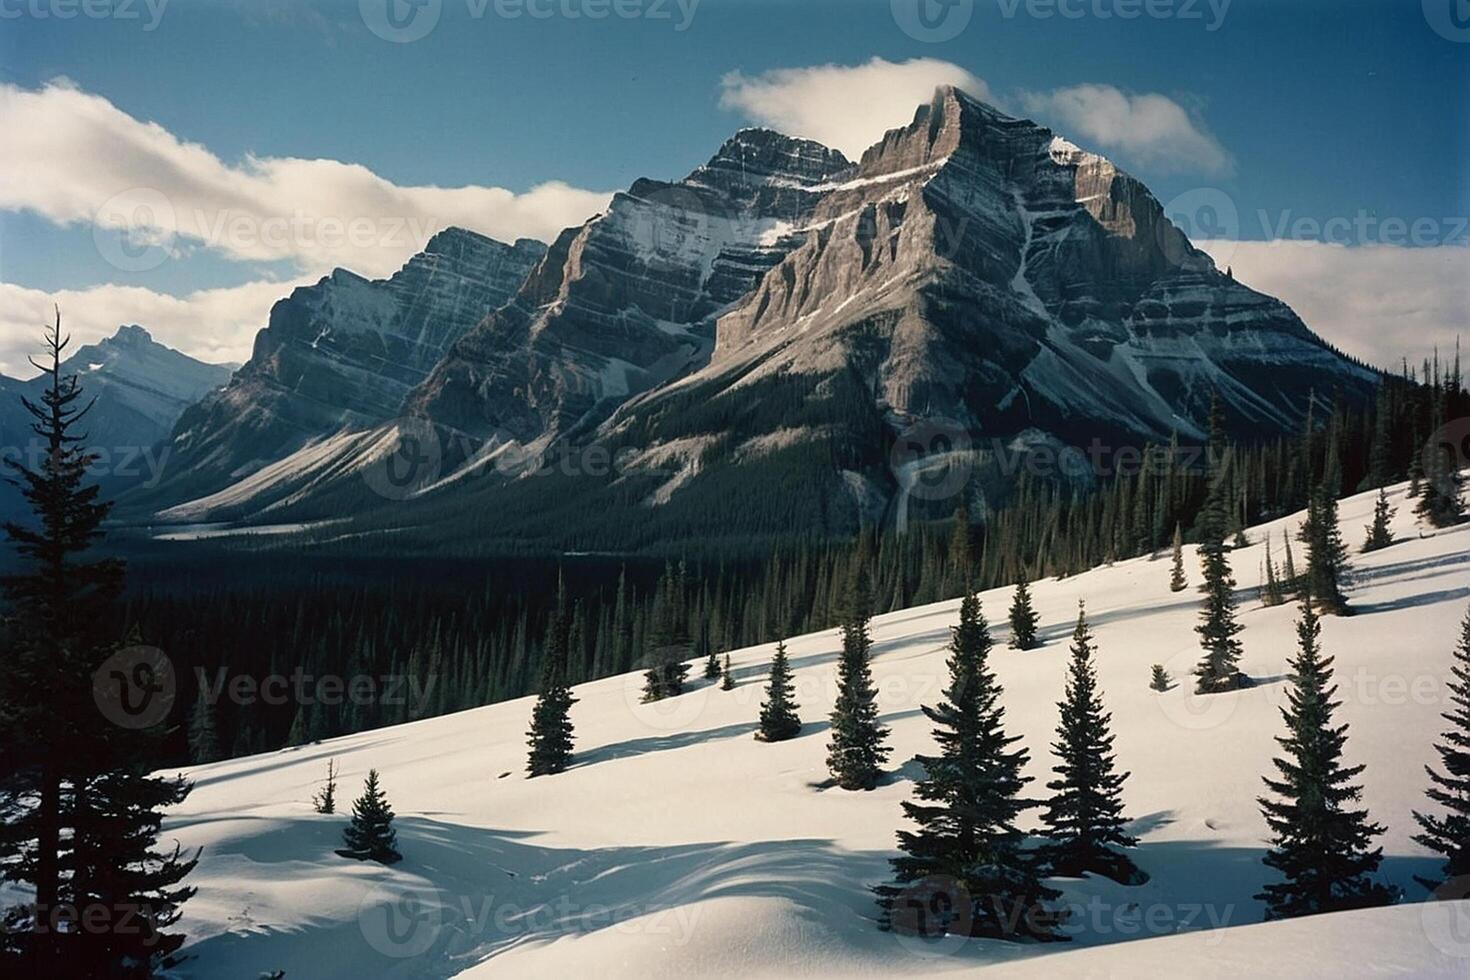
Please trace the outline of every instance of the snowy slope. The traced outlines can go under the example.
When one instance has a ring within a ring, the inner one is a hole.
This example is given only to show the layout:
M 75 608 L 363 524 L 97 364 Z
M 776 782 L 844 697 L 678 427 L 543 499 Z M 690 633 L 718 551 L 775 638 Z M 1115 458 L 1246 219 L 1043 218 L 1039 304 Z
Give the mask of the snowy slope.
M 192 955 L 182 977 L 247 977 L 280 968 L 290 977 L 560 977 L 593 971 L 608 977 L 876 976 L 982 972 L 1000 963 L 1022 975 L 1246 975 L 1271 970 L 1293 976 L 1391 975 L 1464 976 L 1470 968 L 1470 902 L 1425 904 L 1412 876 L 1434 872 L 1438 861 L 1410 840 L 1444 700 L 1452 644 L 1470 598 L 1470 525 L 1421 538 L 1397 487 L 1399 544 L 1370 556 L 1353 555 L 1352 618 L 1324 620 L 1324 649 L 1335 657 L 1349 761 L 1365 763 L 1365 805 L 1387 828 L 1382 876 L 1403 888 L 1406 904 L 1388 909 L 1260 925 L 1265 826 L 1254 802 L 1275 747 L 1296 609 L 1262 607 L 1254 596 L 1264 530 L 1276 541 L 1300 516 L 1251 531 L 1252 546 L 1231 556 L 1243 589 L 1244 668 L 1261 683 L 1245 691 L 1196 699 L 1185 683 L 1160 696 L 1147 687 L 1152 662 L 1185 679 L 1195 659 L 1196 591 L 1168 592 L 1168 560 L 1137 559 L 1033 588 L 1046 646 L 1024 654 L 1004 648 L 1007 589 L 982 597 L 999 644 L 991 660 L 1003 685 L 1008 728 L 1032 750 L 1031 774 L 1044 781 L 1076 602 L 1084 597 L 1098 639 L 1100 681 L 1114 720 L 1128 812 L 1142 841 L 1135 858 L 1153 879 L 1133 889 L 1094 879 L 1057 881 L 1074 909 L 1072 944 L 1027 946 L 982 941 L 925 943 L 877 931 L 869 886 L 883 882 L 915 771 L 911 756 L 933 746 L 919 704 L 934 703 L 945 680 L 944 651 L 957 600 L 876 618 L 874 670 L 884 722 L 892 728 L 894 778 L 870 794 L 821 788 L 838 641 L 834 630 L 789 641 L 806 729 L 796 740 L 768 746 L 753 739 L 770 645 L 735 652 L 736 690 L 700 683 L 677 700 L 640 706 L 641 676 L 612 677 L 576 688 L 576 767 L 532 782 L 522 775 L 529 698 L 191 771 L 197 788 L 166 824 L 165 835 L 205 849 L 183 922 Z M 377 767 L 396 813 L 403 862 L 390 868 L 335 857 L 343 816 L 316 816 L 308 804 L 330 757 L 340 761 L 342 796 L 355 796 L 367 767 Z M 1371 494 L 1342 503 L 1343 532 L 1355 550 L 1371 511 Z

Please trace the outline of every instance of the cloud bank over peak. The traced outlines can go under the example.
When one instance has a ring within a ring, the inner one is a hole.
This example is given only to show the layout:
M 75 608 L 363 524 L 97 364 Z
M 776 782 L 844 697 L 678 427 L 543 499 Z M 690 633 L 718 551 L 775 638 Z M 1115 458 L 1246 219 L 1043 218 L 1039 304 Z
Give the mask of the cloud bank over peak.
M 552 180 L 520 193 L 494 186 L 400 186 L 359 164 L 327 159 L 251 157 L 229 164 L 202 145 L 183 140 L 156 123 L 135 119 L 106 99 L 59 80 L 36 90 L 0 84 L 0 173 L 0 209 L 33 212 L 59 225 L 90 224 L 99 230 L 99 249 L 124 271 L 139 271 L 148 249 L 159 249 L 156 262 L 199 246 L 245 262 L 288 261 L 302 271 L 344 266 L 371 277 L 390 274 L 445 226 L 459 225 L 508 242 L 523 236 L 549 241 L 564 227 L 578 224 L 607 205 L 612 193 L 583 190 Z
M 722 77 L 720 105 L 758 123 L 795 136 L 815 139 L 856 159 L 888 130 L 909 123 L 918 105 L 929 100 L 937 86 L 953 85 L 1004 110 L 1037 118 L 1075 141 L 1119 156 L 1118 163 L 1157 173 L 1193 172 L 1211 176 L 1225 176 L 1233 170 L 1232 156 L 1190 111 L 1169 97 L 1157 93 L 1129 94 L 1109 84 L 1084 84 L 1043 92 L 1023 92 L 1010 96 L 994 91 L 985 80 L 950 62 L 925 57 L 897 63 L 876 57 L 862 64 L 779 68 L 751 76 L 736 70 Z
M 834 64 L 770 70 L 753 76 L 735 70 L 722 77 L 720 107 L 738 111 L 750 120 L 793 136 L 816 140 L 855 160 L 888 130 L 910 122 L 917 106 L 930 100 L 936 87 L 952 84 L 987 102 L 993 98 L 985 82 L 958 66 L 942 60 L 923 58 L 896 63 L 876 57 L 865 63 L 848 67 Z
M 1235 167 L 1231 155 L 1182 105 L 1165 96 L 1151 93 L 1132 96 L 1111 85 L 1085 84 L 1050 91 L 1022 93 L 1018 100 L 1026 113 L 1045 121 L 1068 136 L 1091 143 L 1104 150 L 1121 154 L 1130 165 L 1156 173 L 1198 173 L 1215 177 L 1231 175 Z

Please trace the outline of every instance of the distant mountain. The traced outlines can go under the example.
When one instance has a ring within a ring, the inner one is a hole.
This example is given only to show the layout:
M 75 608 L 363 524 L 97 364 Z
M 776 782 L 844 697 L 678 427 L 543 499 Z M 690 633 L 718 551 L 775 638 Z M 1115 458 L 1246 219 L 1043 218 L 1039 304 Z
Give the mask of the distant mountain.
M 97 400 L 76 430 L 86 435 L 85 445 L 99 454 L 98 471 L 111 489 L 149 480 L 157 474 L 154 461 L 168 462 L 156 454 L 155 447 L 167 437 L 177 419 L 189 407 L 228 381 L 235 365 L 207 364 L 156 342 L 142 326 L 121 326 L 113 336 L 76 349 L 63 363 L 63 372 L 78 375 L 86 400 Z M 39 444 L 30 427 L 31 418 L 20 402 L 22 396 L 38 404 L 45 383 L 39 378 L 22 381 L 0 377 L 0 445 L 7 454 L 21 453 L 29 456 Z M 17 501 L 12 488 L 7 484 L 0 488 L 0 511 L 12 512 Z
M 223 489 L 337 431 L 367 429 L 397 416 L 407 393 L 423 381 L 457 339 L 514 294 L 547 249 L 539 242 L 523 239 L 510 246 L 463 229 L 453 228 L 438 233 L 389 280 L 368 280 L 341 268 L 312 286 L 300 287 L 272 307 L 268 325 L 257 334 L 251 358 L 224 387 L 182 413 L 171 435 L 172 462 L 163 484 L 125 502 L 145 499 L 150 506 L 188 501 Z
M 453 527 L 452 544 L 496 538 L 525 548 L 633 547 L 699 537 L 834 533 L 889 514 L 900 488 L 888 452 L 900 432 L 927 422 L 1002 443 L 1131 445 L 1202 435 L 1211 394 L 1218 393 L 1230 429 L 1256 438 L 1297 428 L 1313 397 L 1366 398 L 1377 377 L 1315 336 L 1285 304 L 1232 279 L 1189 242 L 1142 183 L 1035 123 L 1007 116 L 953 88 L 941 88 L 905 128 L 891 130 L 854 165 L 833 150 L 765 130 L 742 130 L 705 164 L 674 184 L 640 179 L 596 218 L 563 233 L 511 300 L 465 332 L 403 397 L 400 418 L 377 427 L 320 425 L 296 453 L 164 514 L 172 519 L 344 516 L 382 507 L 362 476 L 400 448 L 434 443 L 433 464 L 367 524 L 389 528 L 411 523 L 431 537 Z M 611 475 L 584 462 L 615 456 L 621 463 Z M 528 478 L 526 458 L 550 463 Z

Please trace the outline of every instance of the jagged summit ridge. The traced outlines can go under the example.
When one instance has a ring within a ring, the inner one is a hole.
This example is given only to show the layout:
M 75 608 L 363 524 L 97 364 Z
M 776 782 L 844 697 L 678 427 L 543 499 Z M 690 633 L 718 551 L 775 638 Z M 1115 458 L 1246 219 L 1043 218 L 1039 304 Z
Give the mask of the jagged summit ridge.
M 1140 180 L 1032 121 L 1007 115 L 950 86 L 943 88 L 853 162 L 820 144 L 763 129 L 743 129 L 681 181 L 638 179 L 600 214 L 562 233 L 508 297 L 451 341 L 404 394 L 401 411 L 430 422 L 453 448 L 430 495 L 459 493 L 458 477 L 507 441 L 551 454 L 596 443 L 675 466 L 676 478 L 650 484 L 640 506 L 661 507 L 697 500 L 706 481 L 765 482 L 767 460 L 797 454 L 814 463 L 803 490 L 823 498 L 818 510 L 837 529 L 880 516 L 896 490 L 883 448 L 894 433 L 921 420 L 941 418 L 992 438 L 1135 442 L 1201 434 L 1212 393 L 1219 393 L 1230 427 L 1260 434 L 1298 427 L 1314 390 L 1364 397 L 1375 377 L 1326 346 L 1283 304 L 1222 274 L 1187 239 Z M 712 508 L 680 525 L 716 529 L 727 516 Z M 411 278 L 444 258 L 428 249 L 402 272 Z M 625 487 L 608 507 L 627 507 Z M 330 298 L 344 308 L 351 289 Z
M 450 227 L 436 234 L 387 280 L 370 280 L 341 268 L 310 286 L 299 287 L 272 308 L 268 324 L 256 335 L 252 357 L 225 386 L 179 416 L 169 442 L 176 461 L 167 480 L 147 496 L 149 506 L 174 504 L 214 493 L 338 430 L 370 427 L 397 416 L 407 393 L 441 360 L 450 346 L 490 311 L 510 298 L 545 254 L 546 246 L 525 238 L 510 246 L 464 228 Z

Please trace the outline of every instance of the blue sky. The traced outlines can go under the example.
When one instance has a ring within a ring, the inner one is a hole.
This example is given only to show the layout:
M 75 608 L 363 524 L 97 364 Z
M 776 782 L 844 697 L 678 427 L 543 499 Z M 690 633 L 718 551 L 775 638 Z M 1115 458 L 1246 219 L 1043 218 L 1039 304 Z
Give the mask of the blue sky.
M 59 294 L 79 313 L 79 329 L 103 333 L 134 313 L 170 343 L 203 356 L 241 358 L 273 295 L 341 264 L 384 275 L 408 253 L 397 238 L 386 247 L 240 246 L 180 233 L 153 260 L 121 261 L 101 215 L 114 195 L 143 183 L 177 207 L 237 208 L 257 218 L 275 200 L 330 201 L 347 217 L 378 207 L 431 224 L 447 217 L 491 233 L 549 235 L 639 176 L 678 177 L 706 158 L 737 127 L 759 122 L 861 147 L 870 133 L 904 122 L 931 79 L 961 80 L 1011 111 L 1035 116 L 1142 177 L 1162 201 L 1226 200 L 1236 215 L 1203 237 L 1331 239 L 1334 245 L 1285 250 L 1233 243 L 1223 252 L 1343 346 L 1383 360 L 1450 337 L 1464 325 L 1470 174 L 1470 28 L 1451 18 L 1456 0 L 1366 0 L 947 0 L 702 0 L 419 0 L 439 19 L 425 37 L 397 44 L 368 29 L 388 2 L 405 15 L 404 1 L 120 0 L 114 17 L 57 17 L 83 0 L 0 0 L 0 79 L 9 152 L 0 147 L 0 331 L 13 335 L 42 302 Z M 1379 320 L 1396 312 L 1384 289 L 1404 294 L 1394 323 L 1414 328 L 1385 339 L 1382 325 L 1338 295 L 1336 309 L 1321 305 L 1346 283 L 1371 284 Z M 928 43 L 902 29 L 922 1 L 945 33 L 969 16 L 955 37 Z M 0 338 L 0 371 L 16 370 L 13 345 Z M 1319 278 L 1290 296 L 1295 269 Z M 476 188 L 453 197 L 422 188 Z

